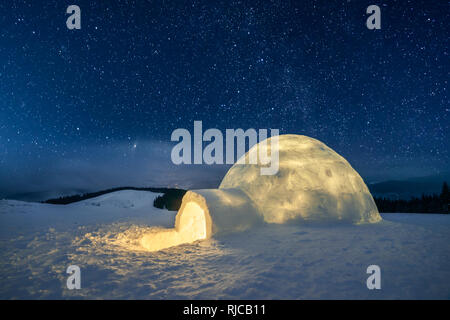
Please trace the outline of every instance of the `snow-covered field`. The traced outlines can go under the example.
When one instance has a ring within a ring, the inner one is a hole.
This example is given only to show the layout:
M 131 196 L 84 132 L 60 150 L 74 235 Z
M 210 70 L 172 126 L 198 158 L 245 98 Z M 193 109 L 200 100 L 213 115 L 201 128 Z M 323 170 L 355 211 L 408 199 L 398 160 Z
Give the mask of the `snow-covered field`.
M 143 191 L 120 191 L 66 206 L 22 202 L 9 200 L 0 200 L 0 299 L 68 299 L 72 298 L 153 299 L 335 299 L 450 299 L 450 215 L 418 214 L 383 214 L 383 222 L 369 225 L 329 224 L 289 225 L 263 225 L 245 232 L 222 235 L 214 238 L 157 252 L 147 252 L 140 245 L 140 238 L 157 226 L 173 227 L 175 213 L 154 208 L 152 204 L 157 194 Z M 366 267 L 374 264 L 381 267 L 381 290 L 368 290 L 366 286 Z M 66 289 L 66 270 L 69 265 L 78 265 L 81 269 L 81 290 Z

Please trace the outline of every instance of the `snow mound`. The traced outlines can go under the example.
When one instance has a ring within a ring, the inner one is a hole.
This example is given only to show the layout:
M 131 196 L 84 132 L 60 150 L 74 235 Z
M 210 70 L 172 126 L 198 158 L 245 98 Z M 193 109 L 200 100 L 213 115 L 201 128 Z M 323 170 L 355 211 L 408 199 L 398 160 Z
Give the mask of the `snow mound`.
M 334 220 L 343 220 L 355 223 L 371 223 L 380 221 L 381 219 L 374 201 L 364 181 L 345 159 L 323 143 L 315 139 L 300 135 L 282 135 L 277 137 L 278 141 L 279 167 L 278 173 L 274 175 L 260 175 L 260 165 L 242 164 L 236 164 L 227 172 L 218 189 L 238 188 L 248 195 L 266 222 L 273 223 L 283 223 L 295 220 L 311 220 L 315 221 Z M 252 148 L 244 157 L 248 160 L 252 153 L 259 154 L 260 143 Z M 267 147 L 271 153 L 272 143 L 267 142 Z
M 280 224 L 303 221 L 344 221 L 357 224 L 379 222 L 381 219 L 374 201 L 364 181 L 345 159 L 321 142 L 305 136 L 295 135 L 282 135 L 267 140 L 254 146 L 244 155 L 245 161 L 241 158 L 226 174 L 218 189 L 193 190 L 186 193 L 176 217 L 175 228 L 149 234 L 142 238 L 142 245 L 150 251 L 155 251 L 180 244 L 208 238 L 216 234 L 246 230 L 255 225 L 263 222 Z M 267 154 L 273 152 L 272 147 L 276 148 L 279 155 L 279 171 L 274 175 L 261 175 L 262 161 L 250 165 L 248 159 L 256 154 L 257 160 L 260 147 L 269 148 Z M 278 143 L 271 143 L 271 139 L 278 139 Z
M 137 208 L 152 207 L 154 200 L 157 196 L 162 194 L 145 191 L 126 190 L 122 190 L 109 193 L 93 198 L 77 202 L 71 205 L 76 206 L 92 206 L 103 207 L 126 208 Z
M 97 223 L 104 224 L 121 222 L 120 223 L 154 226 L 168 227 L 173 226 L 176 212 L 155 208 L 153 204 L 154 199 L 161 194 L 147 191 L 124 190 L 113 192 L 93 198 L 71 204 L 65 205 L 25 202 L 13 200 L 0 200 L 0 235 L 7 235 L 25 232 L 24 230 L 44 230 L 50 228 L 64 229 L 93 224 Z M 3 223 L 3 221 L 8 221 L 8 223 Z

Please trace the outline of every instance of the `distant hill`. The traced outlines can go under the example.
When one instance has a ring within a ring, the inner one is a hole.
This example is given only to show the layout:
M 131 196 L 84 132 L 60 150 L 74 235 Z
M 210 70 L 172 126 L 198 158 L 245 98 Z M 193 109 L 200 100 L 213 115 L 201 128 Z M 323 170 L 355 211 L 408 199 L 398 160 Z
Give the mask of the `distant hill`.
M 163 209 L 165 208 L 169 210 L 178 210 L 181 204 L 181 199 L 186 191 L 182 189 L 168 188 L 154 188 L 150 187 L 146 188 L 128 187 L 117 187 L 96 192 L 86 193 L 60 197 L 46 200 L 41 203 L 64 205 L 81 201 L 93 198 L 110 193 L 118 191 L 127 190 L 147 191 L 155 193 L 162 193 L 163 195 L 157 197 L 154 202 L 154 206 Z
M 445 172 L 440 174 L 401 180 L 393 180 L 370 184 L 367 185 L 373 196 L 378 197 L 383 197 L 391 199 L 403 199 L 407 200 L 413 197 L 419 197 L 423 194 L 427 195 L 438 194 L 441 192 L 443 182 L 450 182 L 450 172 Z

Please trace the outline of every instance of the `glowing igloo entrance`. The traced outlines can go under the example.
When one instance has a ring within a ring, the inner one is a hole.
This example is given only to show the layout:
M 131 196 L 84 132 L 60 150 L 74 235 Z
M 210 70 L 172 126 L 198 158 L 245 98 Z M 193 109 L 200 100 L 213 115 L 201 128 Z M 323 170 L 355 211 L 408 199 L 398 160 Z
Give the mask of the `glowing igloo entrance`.
M 186 243 L 191 243 L 198 240 L 206 239 L 207 235 L 207 226 L 205 212 L 196 202 L 188 202 L 180 211 L 176 219 L 175 228 L 173 229 L 160 230 L 154 233 L 147 234 L 142 238 L 141 243 L 143 247 L 150 251 L 156 251 Z
M 202 190 L 188 191 L 183 198 L 181 206 L 177 214 L 175 222 L 175 228 L 171 229 L 162 229 L 146 235 L 141 239 L 141 245 L 149 251 L 155 251 L 178 245 L 185 243 L 191 243 L 198 240 L 209 238 L 214 234 L 238 231 L 244 231 L 252 226 L 263 222 L 262 217 L 258 214 L 249 197 L 242 191 L 238 189 L 204 189 Z

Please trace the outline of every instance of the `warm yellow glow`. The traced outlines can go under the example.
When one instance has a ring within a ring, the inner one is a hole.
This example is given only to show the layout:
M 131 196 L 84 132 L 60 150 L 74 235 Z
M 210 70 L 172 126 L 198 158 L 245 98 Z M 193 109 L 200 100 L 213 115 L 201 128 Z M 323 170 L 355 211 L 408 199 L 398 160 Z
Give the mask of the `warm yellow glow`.
M 192 242 L 197 240 L 206 238 L 206 227 L 205 214 L 203 210 L 199 205 L 194 202 L 188 202 L 185 207 L 180 218 L 180 228 L 182 232 L 186 233 L 185 238 L 188 242 Z
M 156 251 L 186 243 L 191 243 L 197 240 L 205 239 L 207 237 L 205 211 L 196 203 L 194 202 L 187 202 L 182 211 L 179 212 L 180 216 L 177 228 L 160 230 L 144 235 L 141 240 L 141 245 L 149 251 Z

